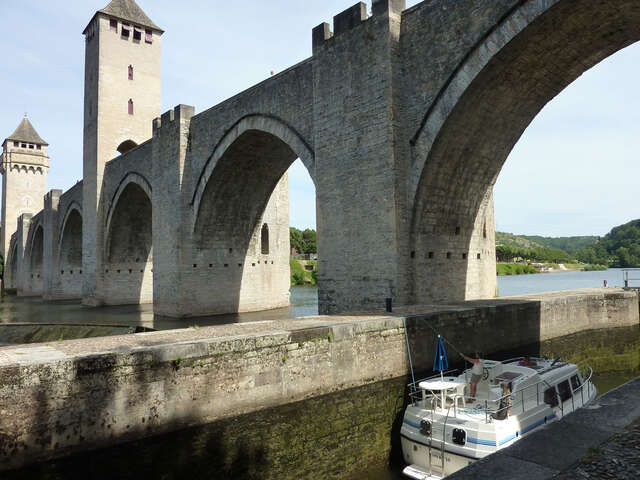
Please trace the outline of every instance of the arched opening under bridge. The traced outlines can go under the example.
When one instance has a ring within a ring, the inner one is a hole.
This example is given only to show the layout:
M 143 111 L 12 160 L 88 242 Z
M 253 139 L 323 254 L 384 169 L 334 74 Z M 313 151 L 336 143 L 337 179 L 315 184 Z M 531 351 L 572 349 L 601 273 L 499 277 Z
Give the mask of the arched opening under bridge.
M 111 304 L 130 304 L 151 303 L 153 299 L 152 256 L 152 211 L 150 191 L 147 185 L 131 180 L 122 183 L 113 201 L 107 220 L 106 250 L 104 268 L 105 302 Z
M 293 151 L 300 145 L 293 145 L 273 132 L 248 127 L 209 159 L 212 164 L 203 179 L 202 195 L 197 196 L 194 203 L 194 214 L 191 273 L 188 303 L 198 306 L 198 315 L 255 311 L 287 307 L 291 304 L 289 289 L 291 284 L 289 227 L 290 223 L 288 169 L 297 158 L 304 157 L 303 162 L 307 167 L 312 154 L 308 151 Z
M 526 9 L 528 23 L 520 20 L 525 17 L 525 6 L 517 10 L 491 33 L 469 58 L 466 65 L 452 78 L 448 88 L 427 115 L 421 132 L 417 132 L 414 146 L 415 168 L 413 177 L 419 179 L 412 191 L 410 271 L 412 303 L 447 302 L 493 297 L 496 292 L 493 187 L 507 157 L 526 128 L 545 105 L 584 72 L 605 58 L 640 39 L 640 4 L 624 0 L 591 2 L 584 0 L 571 1 L 563 0 L 550 7 L 540 6 L 541 12 L 536 16 Z M 521 29 L 514 34 L 514 26 Z M 484 63 L 477 59 L 488 58 Z

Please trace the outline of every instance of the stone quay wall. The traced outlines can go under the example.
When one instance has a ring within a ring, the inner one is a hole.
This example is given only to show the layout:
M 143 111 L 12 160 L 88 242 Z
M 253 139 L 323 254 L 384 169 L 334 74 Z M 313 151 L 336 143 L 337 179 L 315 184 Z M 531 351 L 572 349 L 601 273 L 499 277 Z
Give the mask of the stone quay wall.
M 473 302 L 445 307 L 423 307 L 421 313 L 400 310 L 390 316 L 316 317 L 188 329 L 0 348 L 0 470 L 19 469 L 33 463 L 147 438 L 189 427 L 202 425 L 389 379 L 406 377 L 410 372 L 405 337 L 405 322 L 416 371 L 421 373 L 431 368 L 436 330 L 461 350 L 479 349 L 488 354 L 524 346 L 543 339 L 583 330 L 638 324 L 638 294 L 617 289 L 602 289 Z M 450 350 L 450 362 L 459 360 Z

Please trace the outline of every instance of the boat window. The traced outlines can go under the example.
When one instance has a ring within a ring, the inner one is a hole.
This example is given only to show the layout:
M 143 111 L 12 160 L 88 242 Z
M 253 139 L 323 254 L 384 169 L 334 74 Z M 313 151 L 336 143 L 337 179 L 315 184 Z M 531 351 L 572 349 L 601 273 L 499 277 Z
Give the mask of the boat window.
M 572 394 L 571 389 L 569 384 L 569 380 L 566 380 L 558 384 L 558 389 L 560 396 L 560 397 L 563 402 L 571 398 Z
M 571 384 L 574 391 L 578 390 L 579 389 L 581 385 L 579 377 L 576 375 L 575 375 L 571 377 Z
M 544 395 L 544 402 L 552 407 L 554 407 L 558 405 L 558 398 L 557 393 L 555 387 L 552 387 L 545 390 Z
M 465 445 L 466 441 L 466 433 L 463 429 L 459 429 L 455 428 L 454 430 L 453 428 L 452 439 L 453 443 L 457 444 L 458 445 Z

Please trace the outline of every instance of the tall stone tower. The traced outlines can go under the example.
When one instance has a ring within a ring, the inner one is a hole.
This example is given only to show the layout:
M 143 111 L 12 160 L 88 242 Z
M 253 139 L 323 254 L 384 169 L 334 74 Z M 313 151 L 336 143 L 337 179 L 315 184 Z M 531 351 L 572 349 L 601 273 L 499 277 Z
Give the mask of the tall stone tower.
M 85 57 L 84 139 L 83 152 L 83 302 L 92 305 L 101 303 L 104 225 L 101 198 L 104 167 L 107 162 L 120 154 L 124 153 L 152 137 L 152 120 L 161 115 L 161 36 L 163 32 L 142 10 L 134 0 L 113 0 L 104 8 L 96 13 L 83 32 L 86 38 Z
M 17 218 L 24 213 L 34 214 L 43 209 L 46 190 L 46 178 L 49 168 L 49 158 L 47 154 L 48 143 L 41 138 L 27 118 L 25 117 L 11 136 L 6 138 L 2 144 L 3 150 L 0 165 L 0 172 L 3 176 L 2 186 L 1 249 L 2 257 L 6 259 L 12 234 L 17 230 Z

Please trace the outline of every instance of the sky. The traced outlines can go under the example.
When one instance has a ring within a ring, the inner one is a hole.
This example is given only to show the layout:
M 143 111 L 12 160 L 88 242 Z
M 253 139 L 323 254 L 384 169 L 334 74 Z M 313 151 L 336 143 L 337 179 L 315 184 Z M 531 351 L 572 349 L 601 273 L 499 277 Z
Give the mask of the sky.
M 495 187 L 496 230 L 516 233 L 555 236 L 605 234 L 614 226 L 639 217 L 636 193 L 640 173 L 639 150 L 640 90 L 636 87 L 640 62 L 640 47 L 636 44 L 620 52 L 590 70 L 558 96 L 536 117 L 508 158 Z M 166 31 L 163 37 L 163 112 L 178 104 L 194 105 L 198 113 L 269 77 L 271 71 L 280 72 L 311 55 L 311 29 L 353 4 L 354 0 L 250 0 L 230 2 L 203 0 L 137 0 L 149 17 Z M 84 39 L 82 31 L 95 12 L 108 4 L 108 0 L 0 0 L 0 17 L 4 28 L 0 29 L 0 89 L 2 101 L 0 112 L 0 140 L 12 134 L 26 112 L 39 134 L 50 144 L 51 169 L 48 175 L 48 188 L 67 189 L 82 177 L 82 129 L 84 62 Z M 300 228 L 315 228 L 315 193 L 312 181 L 299 160 L 290 169 L 291 225 Z M 407 1 L 408 8 L 420 2 Z

